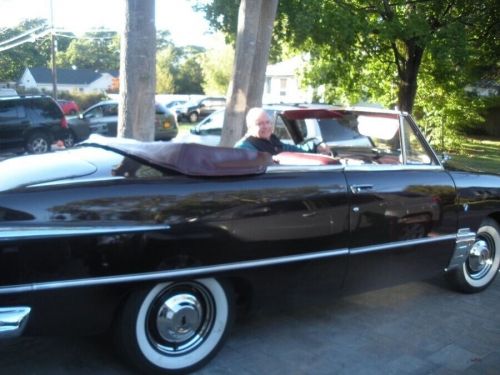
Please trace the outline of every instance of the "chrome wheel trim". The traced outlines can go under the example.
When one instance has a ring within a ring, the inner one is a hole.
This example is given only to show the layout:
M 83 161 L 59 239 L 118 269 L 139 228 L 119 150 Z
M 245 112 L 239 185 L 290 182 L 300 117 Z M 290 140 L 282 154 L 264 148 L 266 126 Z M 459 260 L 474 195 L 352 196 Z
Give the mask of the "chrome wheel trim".
M 34 154 L 35 153 L 44 153 L 48 151 L 49 147 L 48 143 L 43 137 L 39 137 L 32 140 L 31 144 L 31 148 Z
M 213 325 L 215 308 L 213 299 L 204 287 L 200 284 L 189 282 L 190 283 L 173 284 L 157 297 L 149 310 L 146 324 L 148 337 L 151 345 L 161 352 L 170 355 L 179 355 L 196 349 L 205 340 Z
M 168 370 L 181 370 L 195 366 L 211 354 L 221 341 L 228 325 L 229 313 L 229 305 L 225 291 L 218 281 L 212 278 L 194 280 L 192 284 L 198 285 L 200 289 L 205 291 L 213 302 L 213 318 L 209 324 L 205 324 L 200 330 L 203 334 L 193 335 L 182 345 L 182 350 L 174 351 L 165 350 L 169 347 L 163 342 L 161 337 L 157 336 L 152 340 L 156 328 L 147 325 L 152 323 L 150 317 L 155 321 L 154 308 L 158 312 L 159 305 L 153 306 L 154 302 L 159 302 L 168 290 L 172 290 L 176 285 L 170 282 L 158 284 L 148 292 L 140 306 L 135 323 L 135 330 L 138 347 L 145 359 L 155 366 Z M 182 285 L 187 283 L 178 283 Z
M 494 227 L 490 226 L 485 226 L 478 233 L 476 240 L 470 251 L 467 259 L 463 265 L 463 272 L 466 282 L 471 286 L 477 288 L 482 288 L 491 282 L 495 277 L 500 265 L 500 235 Z

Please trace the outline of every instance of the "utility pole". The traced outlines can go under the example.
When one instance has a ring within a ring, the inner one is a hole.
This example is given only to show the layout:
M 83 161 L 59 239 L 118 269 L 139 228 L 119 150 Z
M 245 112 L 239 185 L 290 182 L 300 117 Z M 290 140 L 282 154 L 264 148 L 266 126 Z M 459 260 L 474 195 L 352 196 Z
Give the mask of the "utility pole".
M 54 100 L 57 100 L 57 82 L 56 59 L 56 44 L 54 24 L 53 17 L 53 2 L 54 1 L 50 0 L 50 20 L 51 26 L 50 24 L 51 30 L 51 54 L 52 76 L 52 80 L 53 92 L 52 97 L 53 95 Z

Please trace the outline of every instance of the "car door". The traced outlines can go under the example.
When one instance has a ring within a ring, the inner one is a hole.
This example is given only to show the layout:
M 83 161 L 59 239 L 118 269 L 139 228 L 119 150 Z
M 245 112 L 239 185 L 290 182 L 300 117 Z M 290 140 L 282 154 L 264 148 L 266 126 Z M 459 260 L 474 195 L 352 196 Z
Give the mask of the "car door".
M 364 289 L 368 286 L 380 286 L 432 276 L 446 267 L 454 249 L 456 229 L 455 191 L 452 179 L 442 167 L 409 116 L 392 115 L 385 117 L 357 114 L 358 129 L 365 127 L 361 133 L 373 142 L 371 150 L 364 155 L 357 136 L 353 138 L 354 148 L 350 157 L 347 151 L 340 149 L 346 161 L 345 174 L 350 194 L 350 215 L 349 268 L 346 286 L 350 289 Z M 376 132 L 380 133 L 381 141 L 374 136 Z
M 92 133 L 96 133 L 108 136 L 116 136 L 117 132 L 118 108 L 118 103 L 104 103 L 95 106 L 90 109 L 84 113 L 83 117 L 89 124 Z
M 30 127 L 30 122 L 21 100 L 2 100 L 0 103 L 0 152 L 12 147 L 23 147 L 24 143 L 23 133 Z

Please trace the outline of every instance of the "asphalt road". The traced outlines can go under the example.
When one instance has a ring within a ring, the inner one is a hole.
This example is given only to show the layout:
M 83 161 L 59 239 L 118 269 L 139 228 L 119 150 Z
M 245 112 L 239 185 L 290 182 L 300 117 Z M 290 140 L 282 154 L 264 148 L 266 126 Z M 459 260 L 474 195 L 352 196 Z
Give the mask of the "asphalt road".
M 308 302 L 292 310 L 278 306 L 262 308 L 235 324 L 232 334 L 216 358 L 196 375 L 227 374 L 281 374 L 385 374 L 500 374 L 500 277 L 489 289 L 480 294 L 466 295 L 450 291 L 441 280 L 413 283 L 324 302 L 316 306 Z M 89 338 L 21 338 L 0 342 L 0 370 L 1 374 L 46 375 L 70 374 L 75 375 L 91 374 L 96 375 L 139 374 L 115 356 L 110 340 L 102 336 Z

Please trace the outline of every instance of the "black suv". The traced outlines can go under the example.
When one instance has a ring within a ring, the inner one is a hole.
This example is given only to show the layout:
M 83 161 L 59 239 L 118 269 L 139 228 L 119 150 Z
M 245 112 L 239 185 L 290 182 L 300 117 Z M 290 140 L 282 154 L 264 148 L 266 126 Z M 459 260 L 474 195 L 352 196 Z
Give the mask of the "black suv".
M 195 102 L 190 102 L 185 104 L 181 106 L 176 109 L 178 121 L 187 120 L 192 123 L 196 122 L 201 118 L 205 117 L 220 109 L 225 108 L 226 103 L 226 99 L 223 97 L 206 97 L 202 99 Z
M 11 151 L 15 152 L 25 150 L 31 153 L 42 153 L 50 151 L 52 142 L 59 140 L 65 140 L 68 135 L 68 125 L 65 117 L 60 107 L 51 97 L 45 96 L 13 96 L 13 97 L 0 97 L 0 152 Z

